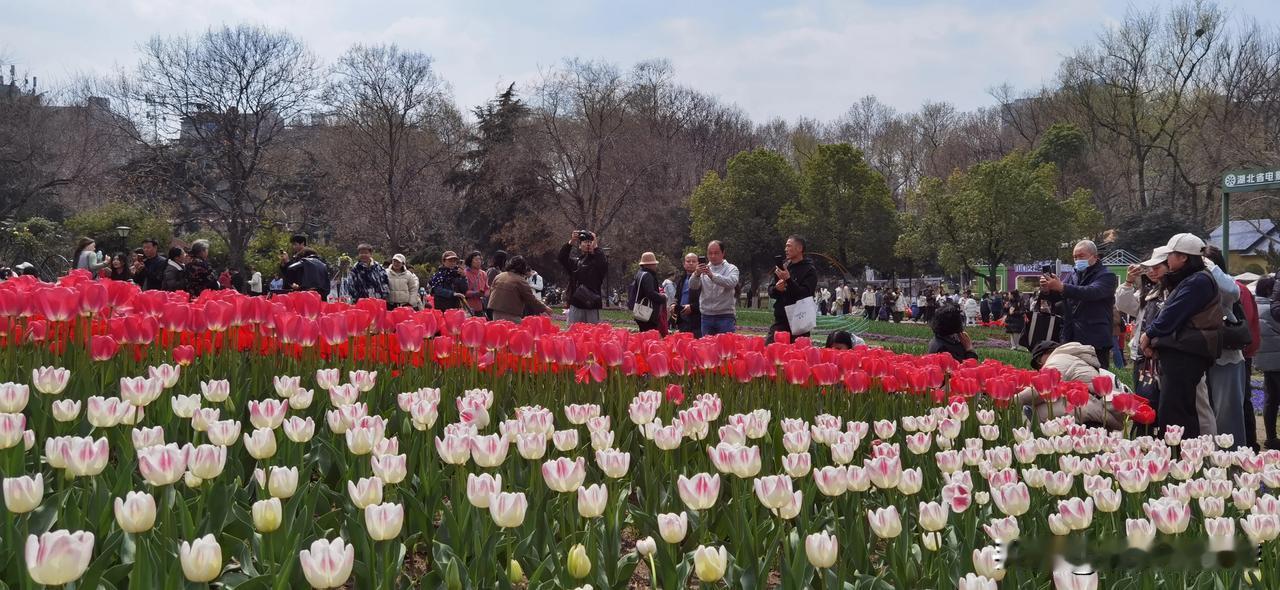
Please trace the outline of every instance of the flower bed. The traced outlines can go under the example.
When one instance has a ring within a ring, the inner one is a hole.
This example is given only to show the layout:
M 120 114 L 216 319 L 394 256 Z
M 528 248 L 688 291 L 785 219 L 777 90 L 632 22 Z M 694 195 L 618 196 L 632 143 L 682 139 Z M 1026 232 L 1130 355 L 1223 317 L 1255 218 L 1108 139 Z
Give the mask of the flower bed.
M 836 351 L 731 334 L 702 340 L 631 333 L 606 326 L 580 326 L 566 332 L 537 317 L 518 325 L 437 313 L 325 304 L 307 293 L 265 300 L 211 292 L 195 302 L 118 283 L 72 277 L 58 287 L 20 280 L 0 284 L 0 370 L 13 381 L 0 386 L 0 463 L 5 477 L 0 588 L 75 583 L 80 587 L 177 587 L 210 583 L 230 588 L 361 588 L 626 587 L 642 577 L 658 588 L 684 588 L 690 581 L 729 588 L 963 588 L 1084 587 L 1124 580 L 1136 587 L 1231 587 L 1257 571 L 1277 572 L 1276 536 L 1280 533 L 1280 453 L 1231 450 L 1230 438 L 1182 440 L 1175 428 L 1156 439 L 1090 429 L 1060 417 L 1030 429 L 1009 401 L 1023 386 L 1079 404 L 1091 389 L 1145 423 L 1150 412 L 1130 395 L 1109 395 L 1109 383 L 1074 384 L 995 362 L 956 364 L 948 355 L 915 356 L 879 349 Z M 1058 574 L 1027 557 L 1055 553 L 1095 559 L 1095 575 Z M 1225 567 L 1167 557 L 1166 547 L 1238 560 Z M 1001 567 L 1001 545 L 1017 540 L 1022 550 Z

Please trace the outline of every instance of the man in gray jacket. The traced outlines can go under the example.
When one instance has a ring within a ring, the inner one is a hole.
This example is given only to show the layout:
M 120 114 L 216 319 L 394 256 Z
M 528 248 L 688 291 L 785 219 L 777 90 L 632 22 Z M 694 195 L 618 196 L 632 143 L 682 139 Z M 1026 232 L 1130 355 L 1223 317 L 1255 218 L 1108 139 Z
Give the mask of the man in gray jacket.
M 707 263 L 700 264 L 694 274 L 701 283 L 700 305 L 702 336 L 709 336 L 721 333 L 731 333 L 736 331 L 736 290 L 739 280 L 739 269 L 734 265 L 726 261 L 722 244 L 718 240 L 709 242 L 707 249 Z

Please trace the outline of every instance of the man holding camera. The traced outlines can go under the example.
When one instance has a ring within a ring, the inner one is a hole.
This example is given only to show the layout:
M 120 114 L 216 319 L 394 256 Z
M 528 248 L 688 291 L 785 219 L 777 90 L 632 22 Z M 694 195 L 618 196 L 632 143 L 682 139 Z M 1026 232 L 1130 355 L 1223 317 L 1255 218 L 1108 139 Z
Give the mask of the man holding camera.
M 673 284 L 673 292 L 668 301 L 672 322 L 672 326 L 675 330 L 692 333 L 695 338 L 701 337 L 701 319 L 700 304 L 701 282 L 698 277 L 699 266 L 706 263 L 706 257 L 701 257 L 694 253 L 687 253 L 683 260 L 683 273 L 678 276 Z
M 577 230 L 572 233 L 569 242 L 562 247 L 558 255 L 558 260 L 569 276 L 567 292 L 568 296 L 568 308 L 567 321 L 570 326 L 576 323 L 599 323 L 603 299 L 602 285 L 608 270 L 608 264 L 605 254 L 598 248 L 595 233 L 583 230 Z M 576 245 L 579 251 L 579 257 L 571 257 L 571 250 Z
M 1101 263 L 1096 245 L 1091 240 L 1082 240 L 1075 245 L 1073 252 L 1075 272 L 1065 282 L 1055 274 L 1045 273 L 1039 281 L 1044 300 L 1062 303 L 1063 325 L 1060 342 L 1077 342 L 1094 347 L 1101 368 L 1110 369 L 1111 350 L 1114 346 L 1113 331 L 1115 296 L 1119 278 Z

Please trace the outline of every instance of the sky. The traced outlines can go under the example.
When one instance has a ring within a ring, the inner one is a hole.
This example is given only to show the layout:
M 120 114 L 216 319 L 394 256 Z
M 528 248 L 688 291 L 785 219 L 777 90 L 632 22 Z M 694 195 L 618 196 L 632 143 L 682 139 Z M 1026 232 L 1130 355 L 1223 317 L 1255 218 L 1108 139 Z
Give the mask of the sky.
M 423 0 L 0 0 L 0 62 L 17 64 L 18 72 L 37 75 L 46 89 L 84 73 L 103 73 L 137 64 L 137 46 L 151 37 L 196 33 L 221 24 L 255 23 L 292 32 L 329 63 L 354 43 L 393 43 L 429 54 L 464 111 L 487 100 L 508 83 L 527 84 L 566 58 L 607 61 L 625 68 L 643 59 L 666 58 L 672 63 L 677 81 L 739 106 L 754 120 L 812 118 L 824 121 L 835 119 L 860 97 L 871 94 L 900 111 L 914 111 L 923 101 L 947 101 L 964 110 L 992 104 L 991 89 L 1005 83 L 1027 90 L 1052 82 L 1062 58 L 1123 18 L 1132 3 L 1118 0 L 938 0 L 650 1 L 526 0 L 516 2 Z M 1280 26 L 1273 0 L 1237 0 L 1221 4 L 1233 18 L 1254 17 L 1268 27 Z M 1135 8 L 1168 7 L 1167 1 L 1133 0 Z

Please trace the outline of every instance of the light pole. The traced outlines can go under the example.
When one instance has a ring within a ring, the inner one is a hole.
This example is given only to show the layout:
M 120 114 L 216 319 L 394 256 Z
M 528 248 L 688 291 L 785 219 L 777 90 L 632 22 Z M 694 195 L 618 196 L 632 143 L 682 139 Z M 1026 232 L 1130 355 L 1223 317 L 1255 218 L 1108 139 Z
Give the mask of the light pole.
M 127 239 L 132 229 L 130 226 L 120 225 L 115 228 L 116 233 L 120 239 L 121 245 L 120 251 L 126 252 L 127 255 L 128 246 Z

